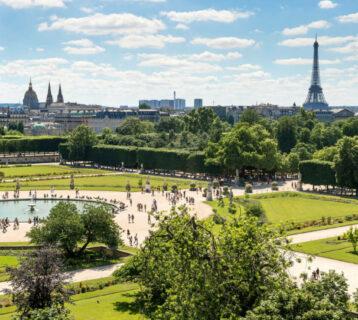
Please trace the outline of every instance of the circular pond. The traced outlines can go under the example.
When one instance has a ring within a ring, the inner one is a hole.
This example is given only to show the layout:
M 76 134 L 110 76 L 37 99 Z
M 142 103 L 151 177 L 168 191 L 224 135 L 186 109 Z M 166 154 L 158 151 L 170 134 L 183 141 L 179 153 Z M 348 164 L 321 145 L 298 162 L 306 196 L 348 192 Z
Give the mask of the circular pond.
M 47 217 L 51 209 L 57 204 L 61 201 L 70 201 L 75 204 L 80 211 L 82 210 L 85 205 L 89 203 L 88 201 L 64 200 L 54 200 L 38 200 L 34 201 L 26 200 L 14 200 L 0 201 L 0 219 L 8 217 L 12 222 L 16 217 L 21 222 L 27 222 L 29 218 L 37 217 L 42 218 Z

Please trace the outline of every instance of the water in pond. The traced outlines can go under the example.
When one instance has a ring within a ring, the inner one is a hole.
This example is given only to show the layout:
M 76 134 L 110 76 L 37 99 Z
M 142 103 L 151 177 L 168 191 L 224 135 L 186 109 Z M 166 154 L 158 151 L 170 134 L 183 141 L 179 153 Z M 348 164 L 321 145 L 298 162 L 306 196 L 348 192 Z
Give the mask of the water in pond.
M 27 222 L 29 218 L 33 218 L 35 216 L 42 218 L 47 217 L 52 207 L 54 207 L 58 202 L 63 201 L 70 201 L 68 200 L 37 200 L 32 202 L 28 200 L 20 200 L 16 201 L 10 200 L 8 201 L 0 201 L 0 219 L 8 217 L 12 221 L 17 217 L 20 222 Z M 88 202 L 84 201 L 75 201 L 69 200 L 76 205 L 80 212 L 84 206 Z M 34 211 L 30 211 L 30 206 L 34 203 Z

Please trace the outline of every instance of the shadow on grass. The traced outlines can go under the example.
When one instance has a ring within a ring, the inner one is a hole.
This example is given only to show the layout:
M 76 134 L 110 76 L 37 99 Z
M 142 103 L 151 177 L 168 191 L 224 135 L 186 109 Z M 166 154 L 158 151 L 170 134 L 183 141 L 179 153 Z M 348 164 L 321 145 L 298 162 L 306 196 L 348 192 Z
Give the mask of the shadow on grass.
M 140 308 L 139 304 L 135 301 L 118 301 L 113 304 L 116 311 L 123 312 L 127 312 L 130 314 L 136 314 L 140 313 Z M 136 298 L 136 294 L 130 293 L 126 293 L 122 294 L 122 296 L 127 298 L 134 299 Z

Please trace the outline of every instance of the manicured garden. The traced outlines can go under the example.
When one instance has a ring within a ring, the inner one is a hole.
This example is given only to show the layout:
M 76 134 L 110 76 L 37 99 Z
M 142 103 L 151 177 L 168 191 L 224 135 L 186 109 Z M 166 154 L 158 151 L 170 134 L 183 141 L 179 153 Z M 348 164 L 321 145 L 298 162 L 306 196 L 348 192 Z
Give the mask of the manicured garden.
M 72 297 L 74 304 L 67 305 L 76 320 L 91 320 L 104 319 L 102 320 L 120 319 L 127 320 L 146 319 L 145 317 L 139 314 L 138 306 L 134 302 L 138 286 L 134 284 L 116 284 L 118 285 L 108 286 L 98 290 L 77 294 Z M 0 309 L 0 320 L 12 319 L 15 313 L 15 307 L 10 306 Z M 101 282 L 101 279 L 90 282 L 92 284 Z M 80 285 L 85 288 L 89 283 L 85 282 Z
M 75 175 L 79 175 L 102 174 L 111 172 L 109 171 L 95 169 L 83 168 L 74 168 L 69 166 L 51 165 L 19 165 L 15 166 L 1 166 L 0 171 L 4 173 L 4 179 L 18 178 L 41 177 L 49 177 L 56 176 L 69 175 L 73 174 Z
M 329 238 L 311 241 L 292 245 L 293 250 L 304 253 L 323 257 L 343 261 L 358 264 L 358 253 L 354 252 L 352 245 L 349 241 L 340 237 L 332 237 L 334 238 Z
M 140 191 L 141 189 L 139 180 L 144 188 L 148 175 L 128 174 L 121 174 L 117 175 L 94 177 L 75 178 L 75 187 L 81 190 L 112 191 L 126 191 L 126 187 L 128 180 L 131 186 L 131 191 Z M 70 185 L 70 178 L 66 179 L 58 179 L 39 181 L 28 181 L 20 182 L 21 190 L 48 190 L 52 186 L 58 190 L 68 190 Z M 206 186 L 207 183 L 200 181 L 194 181 L 186 179 L 170 178 L 155 176 L 150 176 L 150 182 L 152 187 L 163 186 L 164 181 L 166 181 L 169 189 L 175 184 L 180 188 L 185 189 L 189 188 L 191 183 L 193 182 L 198 186 Z M 15 189 L 16 183 L 0 183 L 0 190 L 11 190 Z
M 291 234 L 330 228 L 345 225 L 354 224 L 358 222 L 358 201 L 356 200 L 333 197 L 292 192 L 279 192 L 273 193 L 255 195 L 251 195 L 247 197 L 235 197 L 233 200 L 233 212 L 229 213 L 229 202 L 226 197 L 221 204 L 216 200 L 208 203 L 217 210 L 217 214 L 225 219 L 236 218 L 240 213 L 240 206 L 243 213 L 246 203 L 255 202 L 259 202 L 262 206 L 265 212 L 265 221 L 274 227 L 279 227 Z M 239 199 L 241 205 L 237 204 Z

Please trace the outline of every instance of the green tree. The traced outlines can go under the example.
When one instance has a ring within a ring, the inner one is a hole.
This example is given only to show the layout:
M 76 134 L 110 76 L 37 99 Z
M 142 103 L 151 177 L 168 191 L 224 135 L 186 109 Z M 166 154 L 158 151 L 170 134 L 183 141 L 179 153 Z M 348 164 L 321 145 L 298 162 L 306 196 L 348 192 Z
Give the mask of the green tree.
M 252 125 L 260 123 L 260 122 L 262 119 L 261 115 L 253 108 L 248 108 L 241 114 L 240 118 L 240 122 L 244 122 L 249 124 Z
M 260 202 L 251 202 L 253 203 L 248 203 L 245 208 L 245 212 L 248 216 L 253 217 L 262 218 L 265 214 L 265 212 Z
M 355 253 L 357 252 L 358 236 L 358 228 L 354 228 L 354 230 L 352 226 L 346 233 L 345 236 L 347 239 L 352 245 L 353 249 Z
M 69 202 L 59 202 L 56 206 L 52 208 L 48 217 L 41 226 L 32 228 L 27 234 L 33 243 L 42 244 L 55 244 L 60 243 L 67 256 L 71 257 L 82 254 L 90 243 L 98 242 L 103 243 L 112 248 L 116 248 L 121 243 L 119 226 L 115 222 L 109 206 L 104 204 L 94 205 L 86 205 L 82 213 L 79 213 L 76 206 Z
M 340 186 L 353 189 L 357 189 L 356 190 L 358 196 L 358 165 L 357 167 L 358 159 L 358 137 L 345 137 L 338 141 L 337 146 L 338 150 L 338 154 L 335 158 L 335 167 L 337 183 Z
M 276 291 L 269 293 L 268 297 L 262 300 L 259 305 L 252 310 L 248 312 L 246 316 L 239 319 L 252 320 L 270 320 L 268 319 L 283 320 L 311 319 L 320 320 L 336 320 L 340 319 L 345 320 L 351 319 L 346 311 L 349 310 L 349 299 L 347 282 L 343 275 L 339 275 L 332 271 L 328 273 L 322 273 L 319 280 L 310 279 L 309 281 L 305 281 L 301 287 L 292 282 Z
M 295 153 L 290 153 L 287 158 L 288 158 L 288 162 L 289 170 L 290 173 L 298 173 L 299 171 L 299 164 L 300 160 L 298 155 Z
M 290 153 L 291 149 L 296 145 L 297 139 L 297 131 L 296 124 L 294 118 L 290 117 L 281 117 L 278 122 L 277 127 L 277 134 L 278 146 L 281 151 L 286 153 Z
M 65 286 L 68 282 L 69 278 L 68 274 L 64 273 L 64 266 L 62 263 L 59 252 L 55 249 L 50 247 L 40 249 L 34 252 L 30 252 L 20 259 L 19 265 L 15 267 L 10 267 L 6 269 L 10 276 L 11 289 L 6 290 L 6 294 L 11 294 L 13 303 L 15 304 L 20 315 L 20 319 L 31 319 L 34 310 L 41 310 L 51 308 L 57 310 L 57 313 L 62 313 L 65 307 L 65 303 L 70 302 L 70 297 L 69 292 Z
M 157 215 L 158 229 L 152 233 L 136 256 L 132 257 L 126 265 L 115 272 L 115 276 L 123 281 L 136 281 L 140 286 L 138 300 L 146 315 L 151 319 L 199 319 L 203 320 L 220 319 L 235 319 L 244 315 L 261 301 L 269 293 L 275 291 L 286 283 L 287 275 L 284 271 L 288 263 L 282 255 L 278 248 L 277 243 L 283 244 L 282 239 L 275 233 L 262 224 L 254 217 L 240 219 L 233 222 L 225 223 L 219 235 L 215 237 L 211 230 L 212 225 L 205 221 L 198 221 L 196 217 L 192 217 L 185 208 L 180 213 L 173 209 L 169 216 L 162 214 Z
M 183 120 L 179 117 L 162 117 L 155 125 L 155 130 L 158 132 L 170 132 L 171 130 L 175 133 L 179 133 L 183 130 L 184 124 Z
M 75 161 L 82 160 L 82 161 L 88 159 L 91 148 L 97 143 L 97 138 L 95 132 L 89 127 L 85 125 L 81 125 L 75 128 L 70 137 L 68 141 L 70 154 L 70 159 Z
M 269 132 L 262 126 L 257 124 L 258 125 L 251 126 L 246 123 L 237 123 L 232 130 L 224 135 L 217 144 L 209 143 L 205 151 L 207 165 L 216 165 L 223 168 L 229 172 L 233 172 L 237 169 L 242 169 L 246 167 L 262 169 L 270 171 L 276 168 L 279 163 L 279 156 L 277 150 L 277 144 L 270 136 Z
M 208 133 L 212 127 L 214 121 L 217 117 L 213 110 L 210 108 L 206 107 L 202 107 L 200 108 L 191 110 L 188 115 L 184 116 L 185 130 L 186 130 L 194 134 L 198 133 L 199 132 L 204 132 Z
M 317 151 L 313 154 L 313 158 L 317 160 L 333 162 L 336 155 L 338 155 L 338 148 L 335 146 L 331 146 L 333 147 L 325 147 L 322 149 Z
M 146 133 L 153 132 L 154 130 L 154 124 L 147 121 L 142 121 L 138 118 L 132 117 L 130 117 L 125 120 L 116 128 L 116 132 L 121 135 L 138 135 Z
M 24 125 L 23 121 L 19 121 L 17 124 L 17 129 L 15 129 L 21 133 L 24 133 Z
M 139 109 L 151 109 L 151 108 L 148 104 L 144 103 L 143 103 L 139 105 Z

